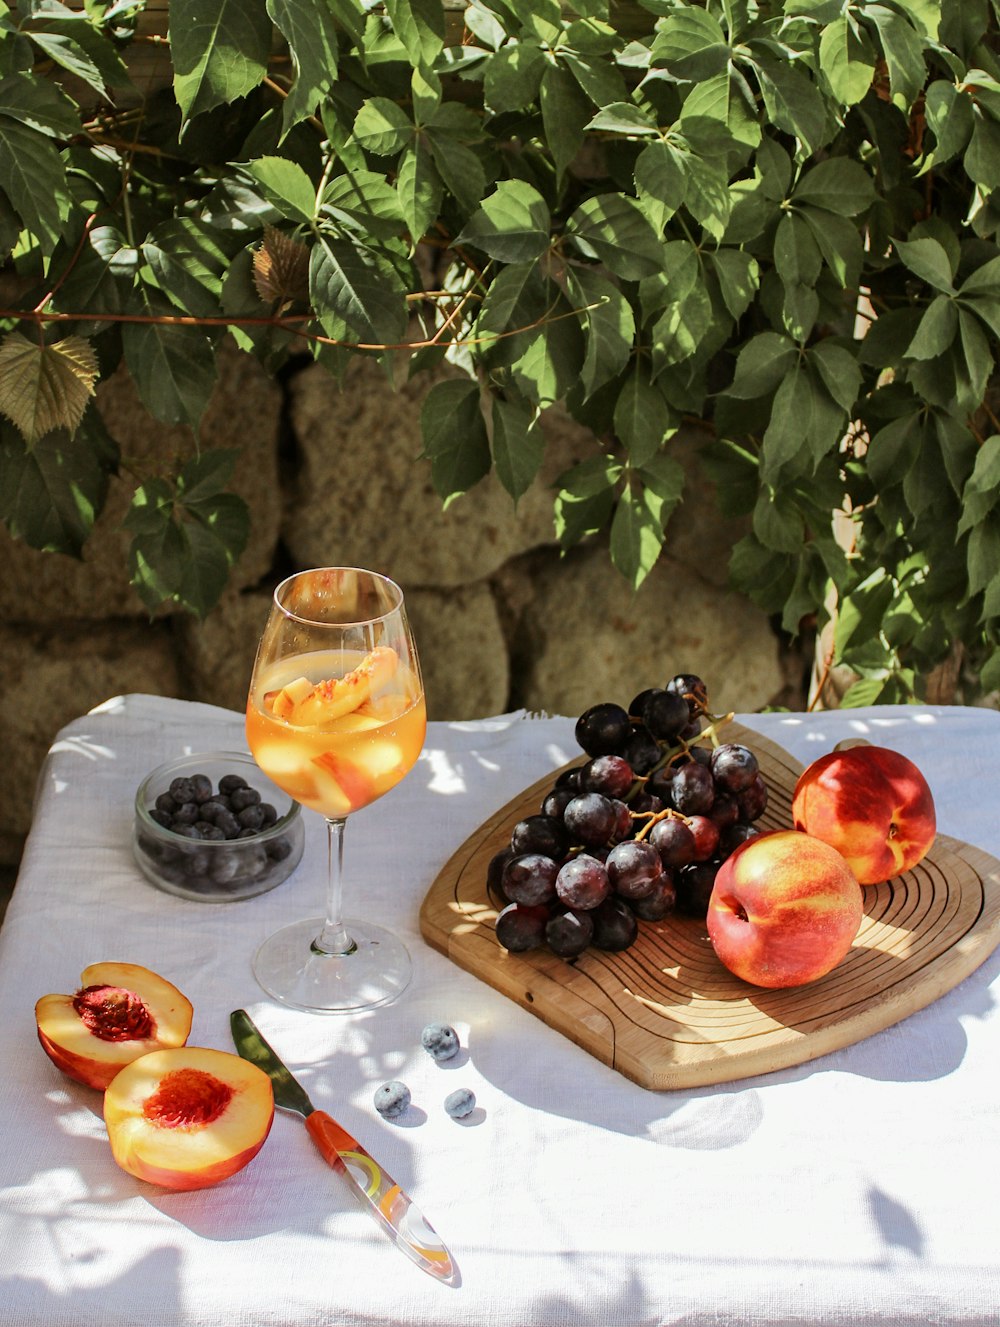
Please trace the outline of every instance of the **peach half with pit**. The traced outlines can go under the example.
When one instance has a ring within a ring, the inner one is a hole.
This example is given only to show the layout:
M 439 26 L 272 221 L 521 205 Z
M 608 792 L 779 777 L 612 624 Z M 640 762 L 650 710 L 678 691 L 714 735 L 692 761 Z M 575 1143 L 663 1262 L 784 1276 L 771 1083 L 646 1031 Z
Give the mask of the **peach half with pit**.
M 38 1040 L 55 1065 L 80 1084 L 103 1090 L 124 1066 L 154 1050 L 183 1046 L 191 1030 L 193 1011 L 190 1001 L 169 981 L 141 965 L 118 962 L 100 962 L 86 967 L 81 975 L 81 987 L 73 994 L 45 994 L 36 1003 L 35 1012 Z
M 209 1187 L 227 1179 L 247 1165 L 265 1143 L 275 1114 L 271 1080 L 261 1068 L 230 1052 L 194 1047 L 180 1047 L 147 1053 L 122 1069 L 110 1084 L 104 1096 L 104 1117 L 114 1160 L 123 1170 L 139 1179 L 170 1190 L 183 1191 Z

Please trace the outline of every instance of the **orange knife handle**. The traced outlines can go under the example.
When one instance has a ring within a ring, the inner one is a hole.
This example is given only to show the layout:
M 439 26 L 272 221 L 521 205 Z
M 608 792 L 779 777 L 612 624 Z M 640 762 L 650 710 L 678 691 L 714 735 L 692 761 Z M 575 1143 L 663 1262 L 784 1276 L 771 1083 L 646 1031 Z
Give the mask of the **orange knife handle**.
M 357 1146 L 356 1140 L 338 1124 L 334 1118 L 322 1110 L 314 1110 L 306 1118 L 306 1127 L 317 1147 L 330 1166 L 339 1169 L 345 1165 L 340 1153 L 345 1150 L 354 1150 Z

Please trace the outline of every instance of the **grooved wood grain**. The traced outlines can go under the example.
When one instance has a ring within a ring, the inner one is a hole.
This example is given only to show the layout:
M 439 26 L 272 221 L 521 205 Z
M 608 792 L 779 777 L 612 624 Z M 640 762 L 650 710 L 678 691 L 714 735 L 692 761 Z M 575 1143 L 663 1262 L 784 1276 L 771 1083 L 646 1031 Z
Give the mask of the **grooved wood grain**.
M 856 1042 L 927 1006 L 972 973 L 1000 943 L 1000 862 L 979 849 L 940 834 L 919 866 L 887 883 L 864 889 L 865 914 L 854 945 L 838 967 L 817 982 L 776 992 L 753 987 L 730 974 L 714 955 L 703 921 L 674 916 L 657 923 L 641 922 L 637 943 L 619 954 L 589 950 L 571 964 L 543 950 L 511 955 L 495 941 L 494 922 L 501 903 L 489 896 L 485 878 L 491 856 L 506 845 L 515 822 L 538 809 L 556 774 L 543 777 L 487 820 L 449 859 L 426 896 L 419 917 L 424 938 L 460 966 L 496 988 L 605 1063 L 645 1088 L 663 1090 L 726 1082 L 803 1063 Z M 802 766 L 777 745 L 734 723 L 725 739 L 744 742 L 756 752 L 770 791 L 769 807 L 758 823 L 764 830 L 791 826 L 791 795 Z

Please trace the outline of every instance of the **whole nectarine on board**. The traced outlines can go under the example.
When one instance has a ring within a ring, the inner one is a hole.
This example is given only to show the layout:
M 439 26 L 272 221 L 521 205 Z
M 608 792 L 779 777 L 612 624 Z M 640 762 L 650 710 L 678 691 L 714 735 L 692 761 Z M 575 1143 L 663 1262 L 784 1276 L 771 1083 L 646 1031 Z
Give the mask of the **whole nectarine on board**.
M 142 1180 L 176 1191 L 210 1187 L 240 1170 L 259 1152 L 270 1130 L 274 1109 L 271 1080 L 262 1069 L 232 1053 L 202 1048 L 184 1047 L 151 1052 L 128 1064 L 110 1083 L 104 1098 L 104 1117 L 114 1158 L 122 1169 Z
M 830 752 L 811 763 L 798 778 L 793 797 L 792 810 L 795 827 L 828 842 L 844 856 L 861 885 L 879 884 L 915 866 L 932 846 L 937 831 L 934 800 L 924 776 L 913 762 L 894 750 L 872 745 L 860 745 Z
M 174 985 L 143 966 L 128 963 L 102 962 L 88 966 L 81 975 L 81 986 L 74 995 L 51 994 L 40 997 L 34 1008 L 39 1041 L 53 1063 L 75 1081 L 103 1090 L 124 1065 L 156 1049 L 183 1046 L 190 1032 L 193 1013 L 191 1003 Z
M 766 988 L 792 987 L 814 981 L 829 972 L 848 952 L 856 936 L 863 914 L 861 889 L 840 853 L 822 841 L 797 830 L 780 830 L 762 834 L 740 846 L 719 868 L 710 898 L 706 922 L 710 939 L 718 957 L 734 974 L 751 983 Z

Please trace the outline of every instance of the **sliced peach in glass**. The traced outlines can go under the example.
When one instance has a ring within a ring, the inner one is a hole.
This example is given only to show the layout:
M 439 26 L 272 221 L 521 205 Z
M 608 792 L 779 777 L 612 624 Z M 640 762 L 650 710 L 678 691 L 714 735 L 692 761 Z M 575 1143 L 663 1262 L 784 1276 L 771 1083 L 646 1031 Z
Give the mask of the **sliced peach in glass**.
M 374 782 L 366 770 L 354 761 L 331 750 L 315 758 L 313 763 L 329 777 L 322 780 L 321 786 L 324 802 L 330 800 L 339 808 L 326 814 L 346 814 L 350 811 L 367 805 L 376 795 Z M 341 800 L 330 788 L 331 782 L 342 796 L 344 804 L 340 810 Z M 362 753 L 354 751 L 355 758 Z
M 209 1187 L 227 1178 L 243 1168 L 261 1149 L 272 1124 L 274 1108 L 271 1080 L 262 1069 L 232 1053 L 203 1048 L 185 1047 L 152 1052 L 130 1063 L 113 1079 L 104 1096 L 104 1117 L 114 1159 L 121 1168 L 140 1179 L 176 1191 Z
M 322 727 L 355 710 L 377 692 L 388 684 L 396 672 L 399 660 L 396 651 L 386 646 L 378 646 L 367 655 L 358 666 L 339 679 L 326 679 L 316 684 L 309 694 L 295 704 L 291 717 L 292 724 L 303 727 Z
M 362 766 L 368 777 L 374 782 L 382 778 L 403 766 L 404 754 L 401 744 L 388 738 L 381 738 L 368 741 L 353 752 L 353 756 L 358 765 Z
M 265 704 L 275 716 L 287 720 L 291 718 L 296 704 L 303 700 L 311 693 L 313 686 L 309 679 L 303 676 L 293 680 L 275 692 L 267 692 L 264 698 Z
M 103 1090 L 124 1066 L 154 1050 L 183 1046 L 190 1032 L 193 1012 L 191 1003 L 174 985 L 145 967 L 129 963 L 103 962 L 88 966 L 81 975 L 81 987 L 74 995 L 58 994 L 43 995 L 34 1006 L 39 1041 L 53 1063 L 75 1081 Z

